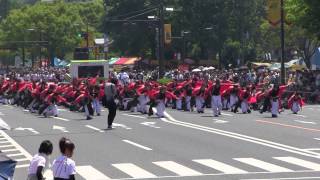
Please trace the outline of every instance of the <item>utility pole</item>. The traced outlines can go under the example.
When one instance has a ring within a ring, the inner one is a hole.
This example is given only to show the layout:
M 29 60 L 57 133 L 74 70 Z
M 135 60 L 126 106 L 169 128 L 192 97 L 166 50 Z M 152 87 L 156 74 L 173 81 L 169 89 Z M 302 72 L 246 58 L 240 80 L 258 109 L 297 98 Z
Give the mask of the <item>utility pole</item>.
M 165 72 L 164 61 L 164 8 L 163 1 L 161 0 L 159 0 L 159 33 L 159 78 L 161 78 L 163 77 Z
M 283 86 L 286 82 L 286 78 L 285 65 L 285 36 L 284 23 L 285 19 L 284 14 L 284 0 L 281 0 L 281 83 Z

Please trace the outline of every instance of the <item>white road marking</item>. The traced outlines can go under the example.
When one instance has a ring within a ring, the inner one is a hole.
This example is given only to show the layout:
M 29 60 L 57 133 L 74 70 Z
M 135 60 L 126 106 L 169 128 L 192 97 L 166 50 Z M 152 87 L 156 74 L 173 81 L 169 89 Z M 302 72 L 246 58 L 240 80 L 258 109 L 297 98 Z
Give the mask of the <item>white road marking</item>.
M 229 121 L 217 119 L 213 119 L 214 123 L 218 124 L 222 124 L 230 122 Z
M 221 162 L 210 159 L 200 159 L 198 160 L 193 160 L 193 161 L 203 165 L 211 168 L 222 172 L 228 174 L 244 174 L 248 173 L 248 172 L 229 165 Z
M 125 116 L 126 116 L 139 118 L 142 119 L 148 119 L 145 117 L 136 115 L 126 114 L 121 114 Z
M 23 156 L 23 154 L 21 153 L 17 153 L 15 154 L 11 154 L 5 155 L 9 157 Z
M 0 144 L 7 144 L 11 142 L 4 140 L 6 141 L 0 141 Z
M 52 129 L 55 130 L 59 130 L 65 133 L 70 132 L 68 131 L 67 131 L 65 127 L 55 125 L 54 124 Z
M 295 114 L 294 115 L 299 117 L 306 118 L 308 116 L 303 115 Z
M 317 123 L 310 121 L 309 121 L 295 120 L 293 121 L 305 124 L 315 124 L 313 125 L 317 124 Z
M 16 165 L 15 169 L 16 167 L 16 169 L 21 168 L 29 167 L 30 164 L 29 163 L 27 164 L 20 165 Z
M 221 113 L 221 115 L 223 115 L 233 117 L 234 115 L 226 113 Z
M 271 172 L 292 172 L 294 171 L 283 167 L 266 162 L 257 159 L 251 158 L 233 158 L 236 160 L 249 165 L 260 168 L 261 169 Z
M 18 151 L 18 149 L 7 149 L 3 150 L 0 151 L 4 152 L 11 152 Z
M 9 136 L 3 131 L 0 130 L 0 134 L 6 138 L 11 144 L 15 146 L 15 148 L 19 150 L 19 152 L 23 155 L 29 160 L 33 159 L 32 158 L 31 154 L 30 154 L 21 146 Z
M 76 166 L 76 171 L 80 176 L 86 180 L 104 180 L 111 179 L 96 169 L 91 166 Z
M 203 131 L 233 138 L 253 143 L 258 144 L 276 149 L 277 149 L 301 155 L 315 158 L 320 159 L 320 154 L 315 152 L 304 150 L 303 149 L 275 142 L 257 138 L 255 137 L 250 136 L 223 130 L 208 127 L 186 122 L 179 121 L 175 119 L 169 114 L 165 111 L 165 116 L 169 118 L 161 118 L 161 120 L 168 123 L 186 127 Z
M 27 128 L 19 127 L 14 129 L 15 130 L 22 131 L 27 130 L 33 133 L 34 134 L 40 134 L 40 133 L 32 128 Z
M 274 157 L 274 159 L 275 159 L 286 162 L 292 164 L 303 167 L 317 171 L 320 171 L 320 164 L 304 160 L 293 157 Z
M 320 138 L 313 138 L 316 140 L 320 141 Z
M 114 128 L 115 127 L 119 127 L 123 128 L 127 130 L 131 130 L 132 128 L 125 126 L 127 125 L 117 123 L 113 123 Z
M 304 150 L 315 151 L 320 151 L 320 148 L 308 148 Z
M 10 130 L 11 129 L 9 125 L 1 118 L 0 119 L 0 130 Z
M 9 145 L 0 145 L 0 149 L 1 148 L 13 147 L 15 146 L 11 144 Z
M 5 114 L 1 112 L 0 111 L 0 116 L 4 116 Z
M 184 166 L 175 162 L 171 161 L 160 161 L 158 162 L 152 162 L 155 164 L 159 166 L 172 172 L 181 176 L 194 176 L 201 175 L 203 174 L 199 172 Z
M 112 166 L 113 166 L 125 173 L 134 178 L 156 178 L 157 176 L 137 166 L 133 164 L 129 163 L 123 163 L 121 164 L 112 164 Z
M 100 132 L 106 132 L 100 129 L 90 125 L 86 125 L 86 127 L 94 130 Z
M 21 158 L 19 159 L 14 159 L 15 161 L 19 162 L 26 161 L 30 161 L 26 158 Z
M 143 125 L 153 128 L 159 129 L 161 127 L 155 126 L 156 122 L 144 122 L 139 124 Z
M 64 118 L 58 117 L 52 117 L 55 119 L 65 121 L 67 122 L 71 120 L 69 120 Z
M 313 179 L 320 179 L 320 177 L 295 177 L 293 178 L 280 178 L 266 179 L 240 179 L 243 180 L 301 180 L 308 179 L 306 180 Z
M 153 150 L 150 148 L 139 144 L 128 140 L 122 140 L 122 141 L 135 146 L 148 151 L 149 151 Z

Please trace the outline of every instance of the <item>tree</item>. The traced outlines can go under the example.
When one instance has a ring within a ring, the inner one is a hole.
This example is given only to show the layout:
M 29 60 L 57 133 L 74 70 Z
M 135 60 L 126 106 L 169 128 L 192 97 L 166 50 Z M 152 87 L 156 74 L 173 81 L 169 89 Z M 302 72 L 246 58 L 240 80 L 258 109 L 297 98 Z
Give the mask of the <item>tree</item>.
M 72 3 L 67 5 L 62 1 L 58 1 L 54 3 L 46 4 L 48 3 L 37 3 L 34 5 L 25 7 L 11 11 L 9 15 L 3 22 L 0 27 L 1 31 L 3 32 L 2 41 L 8 43 L 16 41 L 39 41 L 41 39 L 48 42 L 47 50 L 48 56 L 52 59 L 55 57 L 64 58 L 67 53 L 73 52 L 74 48 L 78 46 L 81 38 L 77 36 L 81 31 L 82 27 L 86 27 L 88 21 L 90 25 L 90 29 L 95 33 L 100 26 L 98 22 L 102 17 L 103 11 L 102 0 L 97 0 L 92 3 Z M 23 46 L 23 42 L 15 45 L 21 47 Z M 25 46 L 30 46 L 30 44 L 25 44 Z M 92 21 L 97 20 L 97 23 Z

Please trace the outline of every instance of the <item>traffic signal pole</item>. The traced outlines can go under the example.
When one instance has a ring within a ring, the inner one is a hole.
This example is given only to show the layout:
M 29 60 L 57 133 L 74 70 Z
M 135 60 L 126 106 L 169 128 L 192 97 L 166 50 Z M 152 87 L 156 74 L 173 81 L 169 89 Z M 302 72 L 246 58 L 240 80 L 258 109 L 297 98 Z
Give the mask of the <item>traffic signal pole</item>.
M 163 1 L 161 0 L 159 0 L 159 33 L 159 78 L 162 78 L 164 76 L 165 72 L 164 54 L 164 8 Z
M 284 23 L 285 19 L 284 14 L 284 0 L 281 0 L 281 84 L 284 85 L 286 84 L 286 80 L 285 63 L 285 36 Z

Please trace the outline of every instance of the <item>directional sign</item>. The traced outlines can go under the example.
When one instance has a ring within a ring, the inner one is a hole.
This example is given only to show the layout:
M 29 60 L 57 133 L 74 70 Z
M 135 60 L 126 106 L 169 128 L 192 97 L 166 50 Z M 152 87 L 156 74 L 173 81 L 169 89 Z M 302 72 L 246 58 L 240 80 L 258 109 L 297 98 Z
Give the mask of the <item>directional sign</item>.
M 141 124 L 149 127 L 156 128 L 157 128 L 157 129 L 161 127 L 155 126 L 156 122 L 142 122 L 144 123 L 139 123 Z
M 65 127 L 57 126 L 58 125 L 53 125 L 53 128 L 51 129 L 55 130 L 59 130 L 66 133 L 70 131 L 67 131 Z
M 131 130 L 133 128 L 127 127 L 127 126 L 123 124 L 113 123 L 114 128 L 115 127 L 119 127 L 123 128 L 127 130 Z
M 20 131 L 25 131 L 26 130 L 32 132 L 34 134 L 40 134 L 37 130 L 36 132 L 33 128 L 29 128 L 17 127 L 19 128 L 15 128 L 15 130 Z

